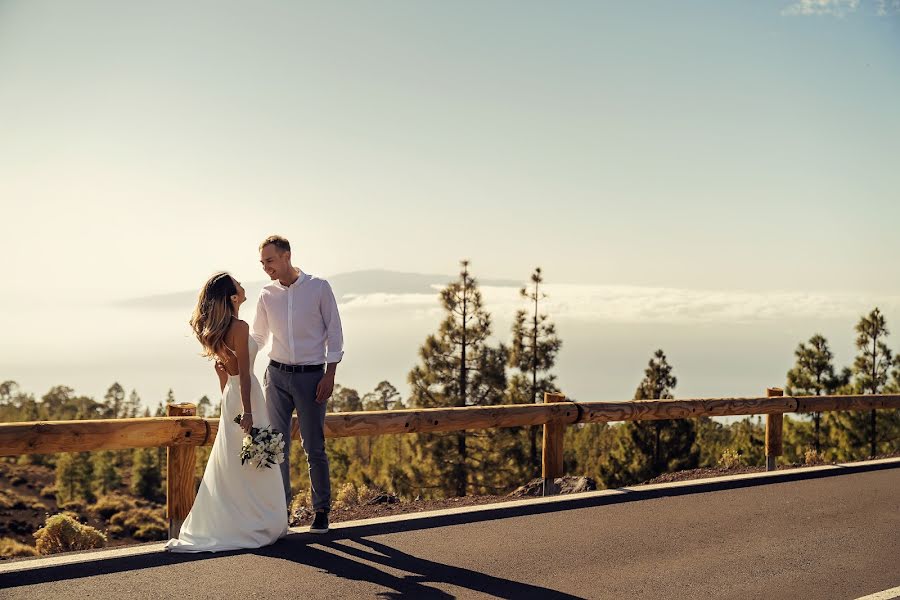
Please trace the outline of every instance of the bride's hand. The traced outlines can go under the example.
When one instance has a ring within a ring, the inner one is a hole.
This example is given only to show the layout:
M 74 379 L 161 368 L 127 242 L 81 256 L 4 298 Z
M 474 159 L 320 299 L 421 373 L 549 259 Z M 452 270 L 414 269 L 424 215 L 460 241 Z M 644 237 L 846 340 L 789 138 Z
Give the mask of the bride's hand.
M 248 412 L 244 412 L 242 416 L 239 424 L 241 428 L 245 434 L 249 434 L 253 424 L 252 414 Z

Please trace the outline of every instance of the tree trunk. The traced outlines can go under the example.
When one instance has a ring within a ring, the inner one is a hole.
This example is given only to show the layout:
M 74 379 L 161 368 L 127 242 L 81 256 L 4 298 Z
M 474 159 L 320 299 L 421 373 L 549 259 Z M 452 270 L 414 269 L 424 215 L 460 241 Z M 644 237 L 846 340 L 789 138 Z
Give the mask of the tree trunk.
M 870 411 L 870 441 L 871 447 L 870 456 L 874 458 L 877 452 L 876 420 L 876 412 L 874 409 Z
M 466 495 L 466 464 L 467 454 L 466 439 L 465 434 L 457 434 L 457 448 L 459 457 L 459 461 L 456 466 L 456 495 L 461 497 Z
M 530 447 L 530 463 L 532 466 L 533 472 L 533 476 L 537 477 L 540 471 L 541 462 L 537 450 L 537 435 L 538 431 L 536 427 L 529 427 Z
M 662 423 L 658 422 L 654 423 L 655 431 L 654 456 L 654 471 L 661 472 L 659 455 L 660 449 L 660 443 L 661 431 Z
M 814 413 L 815 432 L 814 445 L 817 456 L 820 452 L 820 427 L 821 413 Z

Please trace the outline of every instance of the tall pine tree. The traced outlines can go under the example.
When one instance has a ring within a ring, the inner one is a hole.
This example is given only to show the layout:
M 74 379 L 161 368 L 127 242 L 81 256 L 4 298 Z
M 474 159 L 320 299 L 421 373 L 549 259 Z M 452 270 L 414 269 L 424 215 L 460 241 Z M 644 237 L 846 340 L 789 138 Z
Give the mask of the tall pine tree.
M 118 382 L 114 382 L 108 389 L 104 397 L 103 418 L 115 418 L 127 417 L 125 394 L 125 390 Z
M 400 394 L 394 386 L 389 381 L 381 381 L 372 392 L 365 394 L 362 399 L 363 405 L 363 410 L 367 411 L 384 410 L 400 409 L 405 407 Z
M 513 403 L 537 403 L 543 401 L 544 393 L 558 391 L 555 382 L 555 376 L 549 372 L 555 364 L 561 341 L 556 333 L 555 326 L 549 319 L 548 315 L 540 312 L 540 301 L 548 296 L 539 288 L 543 282 L 542 270 L 538 266 L 531 276 L 531 287 L 522 287 L 519 295 L 529 303 L 529 309 L 517 311 L 512 327 L 512 342 L 509 354 L 509 366 L 519 371 L 510 378 L 509 387 L 510 398 Z M 538 427 L 528 427 L 529 461 L 532 476 L 537 476 L 540 470 L 540 460 L 537 449 Z
M 889 333 L 884 316 L 877 307 L 869 315 L 863 316 L 856 326 L 857 337 L 856 344 L 859 353 L 855 359 L 853 365 L 854 383 L 859 393 L 866 394 L 882 394 L 888 381 L 890 369 L 893 365 L 893 354 L 884 341 Z M 878 443 L 876 413 L 874 409 L 870 411 L 869 433 L 870 456 L 876 456 Z
M 119 488 L 121 484 L 121 478 L 119 474 L 117 462 L 117 453 L 113 451 L 100 451 L 93 454 L 92 459 L 94 478 L 93 486 L 96 491 L 101 494 L 107 494 Z
M 126 418 L 135 418 L 140 416 L 141 399 L 136 390 L 132 389 L 125 404 L 124 411 Z
M 488 344 L 491 327 L 490 317 L 484 308 L 477 282 L 469 272 L 469 261 L 461 261 L 462 269 L 457 279 L 440 292 L 440 302 L 446 314 L 436 334 L 428 336 L 419 352 L 421 363 L 413 368 L 408 377 L 411 388 L 411 406 L 425 408 L 499 404 L 502 400 L 506 381 L 505 373 L 506 349 L 502 346 L 495 348 Z M 476 464 L 482 473 L 491 466 L 485 456 L 471 456 L 465 432 L 451 434 L 424 434 L 419 436 L 416 476 L 422 489 L 428 493 L 438 491 L 464 496 L 471 487 L 470 468 Z
M 651 422 L 631 421 L 613 430 L 614 443 L 609 455 L 600 466 L 601 475 L 608 486 L 635 483 L 649 479 L 664 472 L 696 467 L 699 460 L 699 450 L 695 447 L 696 429 L 693 419 L 657 420 Z M 677 384 L 677 380 L 664 352 L 658 349 L 651 358 L 635 393 L 633 400 L 672 399 L 672 391 Z
M 795 351 L 796 363 L 787 373 L 786 394 L 791 395 L 814 395 L 833 394 L 840 385 L 840 378 L 836 376 L 833 364 L 833 355 L 828 346 L 827 340 L 820 334 L 814 334 L 806 344 L 800 343 Z M 821 452 L 820 438 L 821 420 L 821 412 L 817 412 L 813 414 L 814 426 L 814 449 L 817 454 Z

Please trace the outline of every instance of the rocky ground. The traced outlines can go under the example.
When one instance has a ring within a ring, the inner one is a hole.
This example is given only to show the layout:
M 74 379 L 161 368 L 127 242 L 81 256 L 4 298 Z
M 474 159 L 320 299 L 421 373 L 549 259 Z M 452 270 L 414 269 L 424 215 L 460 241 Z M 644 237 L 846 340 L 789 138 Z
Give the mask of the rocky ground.
M 535 479 L 507 495 L 497 496 L 471 496 L 430 500 L 418 499 L 405 502 L 392 495 L 380 493 L 369 498 L 362 498 L 357 503 L 336 504 L 330 515 L 331 522 L 341 522 L 400 514 L 439 510 L 463 506 L 472 506 L 517 500 L 527 497 L 541 496 L 543 479 Z M 641 485 L 691 480 L 765 471 L 764 467 L 735 466 L 729 468 L 721 467 L 703 468 L 667 473 L 637 485 Z M 567 476 L 556 480 L 560 494 L 578 493 L 597 489 L 597 483 L 590 477 Z M 291 519 L 291 526 L 309 525 L 314 515 L 307 507 L 294 507 Z M 810 466 L 805 464 L 778 465 L 778 471 Z M 888 455 L 883 455 L 875 458 L 893 458 L 900 457 L 900 452 Z
M 108 535 L 107 548 L 165 538 L 164 527 L 164 506 L 130 498 L 126 499 L 131 505 L 104 511 L 97 506 L 75 503 L 57 504 L 54 487 L 55 475 L 52 469 L 43 466 L 0 463 L 0 539 L 9 538 L 30 546 L 34 545 L 33 533 L 43 525 L 47 516 L 59 513 L 68 513 L 82 523 L 89 524 Z M 345 487 L 338 491 L 331 514 L 331 522 L 337 522 L 503 502 L 541 496 L 543 480 L 535 479 L 507 495 L 492 495 L 431 499 L 402 500 L 392 494 L 376 489 Z M 734 466 L 696 469 L 663 474 L 643 484 L 663 483 L 764 471 L 763 467 Z M 556 481 L 562 495 L 598 489 L 596 482 L 587 477 L 567 476 Z M 290 522 L 293 527 L 311 524 L 313 514 L 299 496 L 295 501 Z M 806 464 L 780 465 L 779 470 L 802 467 Z M 899 452 L 877 458 L 900 457 Z M 117 522 L 113 510 L 121 512 Z
M 108 510 L 103 510 L 104 514 L 81 502 L 58 503 L 55 494 L 55 473 L 53 469 L 39 465 L 24 465 L 0 462 L 0 539 L 7 538 L 31 546 L 36 542 L 32 534 L 42 526 L 48 516 L 60 513 L 67 513 L 80 522 L 94 527 L 107 535 L 107 547 L 127 545 L 148 541 L 148 537 L 162 539 L 159 528 L 147 529 L 138 537 L 134 537 L 137 531 L 136 527 L 109 524 L 113 514 Z M 152 502 L 130 500 L 131 504 L 124 507 L 132 518 L 138 517 L 141 526 L 152 520 L 157 525 L 164 522 L 164 506 Z

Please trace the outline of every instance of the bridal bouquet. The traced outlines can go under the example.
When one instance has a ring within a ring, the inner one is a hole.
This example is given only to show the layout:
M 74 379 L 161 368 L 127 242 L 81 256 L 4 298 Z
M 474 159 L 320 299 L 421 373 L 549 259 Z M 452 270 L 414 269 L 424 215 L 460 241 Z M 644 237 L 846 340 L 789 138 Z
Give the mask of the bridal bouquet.
M 260 428 L 251 427 L 249 434 L 244 436 L 240 455 L 242 465 L 249 461 L 258 469 L 263 467 L 270 468 L 274 465 L 284 463 L 284 448 L 285 444 L 282 434 L 268 426 Z M 242 414 L 234 418 L 235 423 L 240 424 Z

